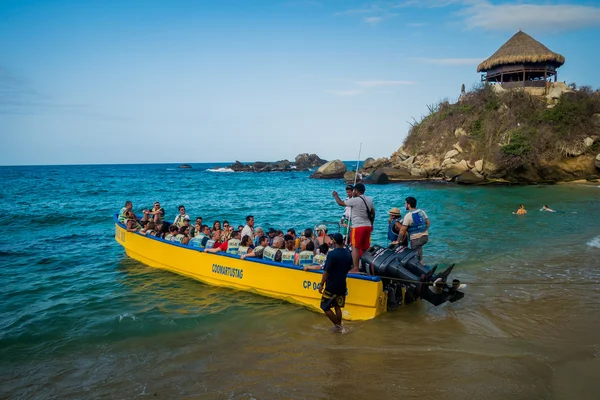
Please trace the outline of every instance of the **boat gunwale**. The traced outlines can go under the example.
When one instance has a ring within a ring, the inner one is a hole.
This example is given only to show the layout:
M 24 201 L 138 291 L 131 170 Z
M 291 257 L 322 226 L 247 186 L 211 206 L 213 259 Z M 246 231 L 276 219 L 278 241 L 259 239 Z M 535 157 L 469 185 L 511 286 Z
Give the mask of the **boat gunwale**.
M 222 256 L 229 258 L 237 259 L 250 262 L 282 268 L 314 273 L 322 275 L 324 270 L 310 270 L 304 271 L 303 267 L 297 266 L 292 264 L 288 264 L 267 260 L 250 257 L 242 259 L 239 255 L 219 252 L 217 253 L 211 253 L 211 255 Z M 113 216 L 115 224 L 124 229 L 129 233 L 133 233 L 141 237 L 172 245 L 191 251 L 195 251 L 201 253 L 205 253 L 203 248 L 199 248 L 186 245 L 176 242 L 169 241 L 155 236 L 151 236 L 143 235 L 136 231 L 135 232 L 127 231 L 126 225 L 118 221 L 118 212 Z M 359 274 L 348 273 L 347 277 L 351 279 L 356 279 L 374 282 L 380 282 L 381 278 L 378 276 L 371 276 Z

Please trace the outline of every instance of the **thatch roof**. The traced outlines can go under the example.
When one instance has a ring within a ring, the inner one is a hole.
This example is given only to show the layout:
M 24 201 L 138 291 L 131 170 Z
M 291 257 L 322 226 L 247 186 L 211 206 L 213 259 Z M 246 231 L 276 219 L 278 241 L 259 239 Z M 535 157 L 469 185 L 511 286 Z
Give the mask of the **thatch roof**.
M 520 30 L 503 45 L 490 57 L 481 63 L 477 68 L 477 72 L 485 71 L 504 64 L 527 63 L 555 63 L 557 67 L 564 64 L 565 58 L 561 55 L 550 50 L 545 46 Z

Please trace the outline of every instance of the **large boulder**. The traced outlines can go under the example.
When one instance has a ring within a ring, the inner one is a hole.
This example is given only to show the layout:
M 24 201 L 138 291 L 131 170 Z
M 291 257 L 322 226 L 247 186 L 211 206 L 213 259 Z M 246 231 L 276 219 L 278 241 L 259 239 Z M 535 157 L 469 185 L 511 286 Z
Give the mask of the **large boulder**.
M 595 167 L 598 169 L 600 169 L 600 153 L 596 156 L 595 161 Z
M 345 173 L 347 169 L 346 164 L 339 160 L 334 160 L 328 162 L 324 164 L 315 171 L 310 177 L 317 179 L 334 179 L 343 178 Z
M 415 180 L 416 176 L 412 175 L 410 170 L 406 168 L 397 168 L 385 167 L 377 170 L 376 172 L 382 173 L 386 174 L 390 181 Z
M 483 160 L 482 159 L 475 161 L 474 166 L 474 167 L 476 171 L 477 172 L 481 174 L 483 171 Z
M 372 167 L 376 160 L 374 158 L 370 157 L 368 157 L 368 158 L 364 160 L 362 167 L 363 168 L 367 169 L 371 167 Z
M 473 184 L 479 184 L 485 182 L 485 178 L 481 175 L 474 172 L 470 170 L 467 170 L 456 177 L 455 181 L 460 184 L 472 185 Z
M 460 162 L 450 165 L 445 168 L 441 169 L 446 179 L 451 180 L 466 171 L 469 170 L 468 166 L 465 160 L 461 160 Z
M 460 127 L 461 128 L 457 128 L 454 133 L 455 137 L 466 136 L 469 134 L 464 129 Z M 493 86 L 495 86 L 494 84 Z
M 454 157 L 459 154 L 459 151 L 455 149 L 452 149 L 445 154 L 444 159 L 450 159 Z
M 389 183 L 389 178 L 386 173 L 381 170 L 377 170 L 363 180 L 364 183 L 369 184 L 384 184 Z
M 315 154 L 302 153 L 295 157 L 295 165 L 297 170 L 306 170 L 324 165 L 327 161 L 322 159 Z
M 355 181 L 355 177 L 356 173 L 353 169 L 352 171 L 348 171 L 344 174 L 343 179 L 348 183 L 352 183 Z

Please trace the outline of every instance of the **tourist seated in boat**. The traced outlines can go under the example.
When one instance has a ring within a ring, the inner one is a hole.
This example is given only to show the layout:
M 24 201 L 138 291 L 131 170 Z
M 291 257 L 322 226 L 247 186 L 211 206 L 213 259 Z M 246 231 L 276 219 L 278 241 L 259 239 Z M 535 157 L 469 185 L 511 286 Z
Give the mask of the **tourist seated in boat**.
M 169 229 L 169 233 L 164 237 L 165 240 L 170 241 L 174 241 L 177 234 L 178 234 L 179 228 L 175 225 L 170 225 Z
M 295 242 L 294 238 L 290 235 L 284 235 L 283 240 L 284 238 L 284 247 L 282 250 L 282 257 L 281 262 L 288 264 L 295 264 L 296 262 Z
M 306 243 L 306 247 L 304 251 L 301 251 L 298 255 L 297 260 L 299 261 L 295 264 L 303 267 L 313 265 L 314 251 L 314 243 L 310 241 Z
M 240 236 L 243 230 L 244 226 L 245 225 L 238 225 L 238 229 L 237 230 L 240 234 Z
M 211 235 L 211 239 L 207 242 L 205 247 L 208 248 L 214 248 L 218 247 L 223 243 L 221 238 L 222 232 L 218 230 L 214 231 L 213 231 Z
M 269 246 L 269 240 L 268 236 L 262 236 L 258 237 L 258 245 L 250 252 L 244 255 L 241 255 L 241 259 L 248 258 L 257 258 L 262 259 L 263 257 L 263 252 L 266 247 Z
M 316 235 L 317 243 L 319 246 L 323 244 L 327 244 L 329 247 L 333 246 L 333 242 L 332 240 L 327 233 L 327 227 L 324 225 L 318 225 L 316 229 Z
M 231 238 L 217 246 L 212 248 L 207 248 L 203 251 L 206 252 L 212 253 L 225 252 L 231 254 L 237 254 L 240 246 L 240 236 L 239 232 L 235 231 L 231 233 Z
M 139 231 L 140 234 L 150 236 L 154 236 L 156 233 L 156 226 L 154 222 L 155 221 L 148 221 L 146 225 L 141 229 Z
M 260 238 L 265 235 L 264 231 L 262 227 L 257 227 L 254 232 L 254 243 L 255 247 L 259 245 L 260 243 Z
M 217 231 L 221 231 L 221 225 L 220 221 L 216 220 L 218 221 L 214 221 L 211 231 L 211 233 Z
M 242 238 L 238 252 L 239 255 L 243 255 L 248 253 L 248 252 L 253 250 L 254 246 L 254 245 L 253 241 L 250 235 L 246 235 L 242 237 Z
M 193 237 L 197 236 L 202 232 L 202 228 L 203 224 L 202 221 L 202 217 L 196 217 L 195 223 L 193 227 L 191 229 L 191 236 Z
M 317 240 L 314 236 L 313 231 L 311 228 L 306 228 L 304 231 L 303 235 L 305 239 L 302 243 L 302 247 L 300 248 L 304 251 L 306 249 L 306 245 L 309 241 L 314 243 L 313 244 L 315 249 L 318 248 L 319 245 Z
M 154 221 L 155 225 L 157 226 L 161 224 L 162 224 L 163 219 L 164 215 L 164 209 L 160 206 L 160 202 L 156 201 L 158 202 L 155 202 L 152 209 L 148 210 L 143 210 L 144 215 L 142 219 L 143 221 L 150 220 Z
M 228 224 L 226 227 L 224 223 L 223 226 L 223 230 L 221 230 L 221 237 L 220 241 L 223 243 L 230 239 L 233 231 L 234 230 L 232 226 Z
M 126 220 L 129 219 L 133 219 L 137 221 L 141 220 L 133 213 L 132 208 L 133 210 L 133 205 L 131 201 L 126 201 L 124 206 L 120 211 L 118 215 L 118 221 L 121 223 L 126 224 Z
M 183 244 L 188 244 L 190 239 L 190 227 L 188 226 L 182 226 L 177 233 L 172 241 L 177 242 Z
M 132 232 L 136 232 L 142 228 L 144 227 L 138 222 L 138 220 L 133 212 L 129 210 L 127 210 L 124 214 L 125 219 L 124 222 L 126 226 L 126 230 Z
M 328 251 L 329 251 L 329 246 L 325 244 L 323 244 L 319 247 L 318 252 L 319 253 L 315 255 L 313 259 L 312 265 L 306 265 L 302 268 L 306 271 L 307 270 L 319 270 L 324 268 L 325 263 Z
M 282 262 L 282 250 L 284 246 L 284 237 L 277 236 L 272 239 L 272 244 L 266 247 L 263 251 L 263 259 L 278 262 Z
M 170 223 L 166 221 L 162 221 L 164 222 L 158 226 L 157 227 L 157 232 L 155 236 L 160 238 L 164 239 L 167 234 L 169 233 Z
M 269 238 L 269 245 L 272 245 L 273 241 L 273 240 L 276 236 L 276 230 L 273 228 L 269 228 L 268 233 L 267 231 L 267 235 Z
M 179 213 L 176 217 L 172 225 L 176 225 L 179 229 L 187 218 L 188 222 L 190 219 L 189 215 L 186 212 L 185 206 L 183 205 L 178 206 Z

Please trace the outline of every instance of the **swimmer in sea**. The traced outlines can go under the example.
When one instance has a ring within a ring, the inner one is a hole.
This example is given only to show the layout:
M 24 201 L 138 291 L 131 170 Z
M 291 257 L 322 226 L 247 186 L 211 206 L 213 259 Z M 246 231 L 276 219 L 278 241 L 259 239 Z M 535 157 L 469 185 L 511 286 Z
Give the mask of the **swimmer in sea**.
M 552 212 L 556 212 L 555 210 L 551 209 L 546 205 L 545 205 L 539 210 L 541 211 Z
M 527 212 L 523 204 L 521 204 L 519 210 L 518 208 L 517 212 L 513 212 L 513 214 L 519 215 L 523 215 L 527 214 Z

